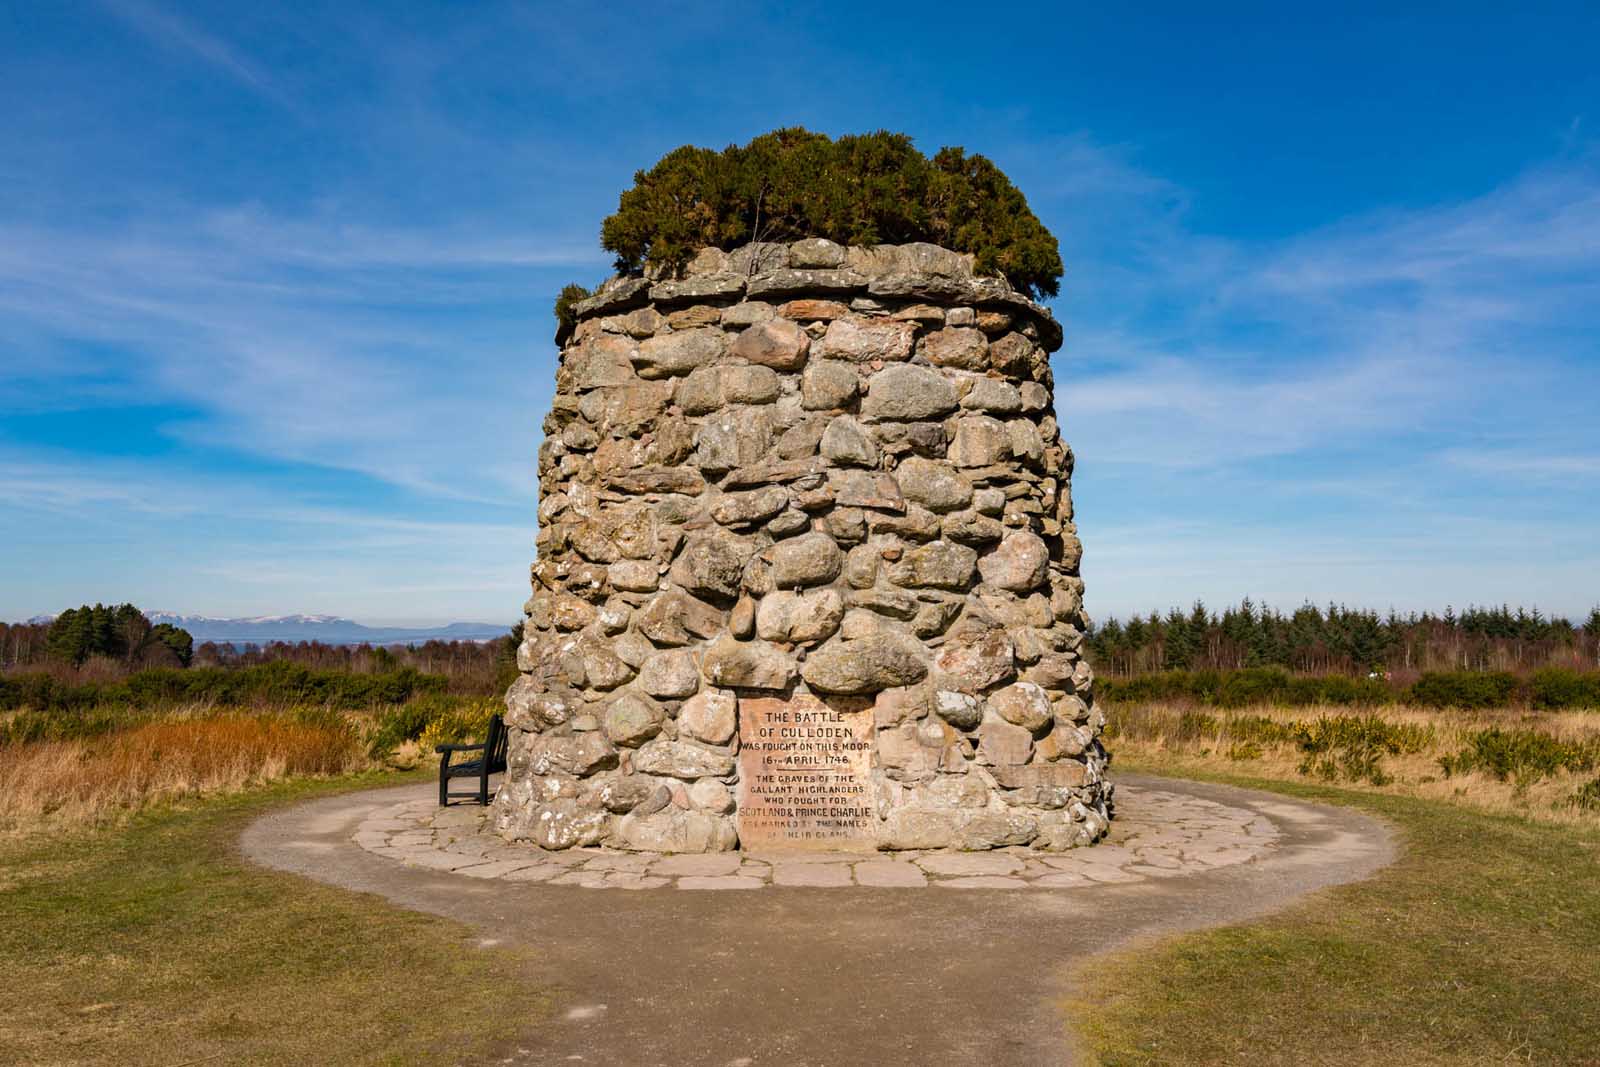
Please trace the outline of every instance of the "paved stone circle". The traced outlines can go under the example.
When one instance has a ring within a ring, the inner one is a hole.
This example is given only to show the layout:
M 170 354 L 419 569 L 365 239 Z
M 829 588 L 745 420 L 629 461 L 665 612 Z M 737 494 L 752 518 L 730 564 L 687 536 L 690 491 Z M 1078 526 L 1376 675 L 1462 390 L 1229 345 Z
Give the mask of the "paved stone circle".
M 438 807 L 432 799 L 409 801 L 379 809 L 358 825 L 353 841 L 371 853 L 411 866 L 482 879 L 602 889 L 730 890 L 794 887 L 830 888 L 1075 889 L 1176 877 L 1258 860 L 1276 847 L 1281 830 L 1266 815 L 1185 794 L 1123 786 L 1118 791 L 1120 811 L 1105 842 L 1059 854 L 1014 847 L 977 852 L 913 851 L 875 853 L 758 851 L 668 855 L 591 847 L 550 851 L 523 844 L 508 844 L 490 831 L 488 810 L 472 806 Z

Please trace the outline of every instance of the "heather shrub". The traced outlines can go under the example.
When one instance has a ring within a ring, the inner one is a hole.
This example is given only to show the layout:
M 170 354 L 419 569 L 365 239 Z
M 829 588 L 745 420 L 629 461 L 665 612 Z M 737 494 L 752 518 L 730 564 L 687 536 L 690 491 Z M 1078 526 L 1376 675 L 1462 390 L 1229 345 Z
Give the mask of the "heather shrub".
M 554 314 L 560 331 L 571 330 L 576 324 L 575 304 L 593 295 L 589 289 L 575 283 L 566 285 L 560 290 L 554 305 Z
M 944 148 L 930 159 L 917 150 L 908 136 L 885 131 L 837 138 L 792 126 L 719 151 L 686 145 L 669 153 L 649 169 L 636 172 L 634 185 L 621 194 L 618 210 L 602 223 L 602 247 L 615 253 L 618 271 L 637 274 L 646 266 L 675 270 L 705 246 L 729 249 L 753 241 L 787 241 L 819 236 L 848 245 L 926 241 L 973 255 L 978 273 L 1003 276 L 1017 289 L 1034 297 L 1055 296 L 1063 269 L 1056 240 L 1030 210 L 1025 197 L 989 159 L 960 148 Z
M 348 710 L 359 710 L 403 702 L 422 694 L 443 693 L 449 681 L 441 675 L 425 674 L 409 666 L 371 674 L 316 668 L 281 660 L 239 668 L 162 668 L 139 671 L 119 681 L 68 683 L 46 674 L 0 675 L 0 710 L 26 710 L 42 713 L 70 713 L 83 722 L 99 721 L 91 712 L 121 709 L 129 713 L 203 702 L 221 706 L 280 706 L 321 705 Z
M 1376 706 L 1394 703 L 1397 695 L 1383 679 L 1342 675 L 1298 676 L 1280 668 L 1265 667 L 1234 670 L 1162 671 L 1128 677 L 1102 677 L 1095 682 L 1100 697 L 1110 702 L 1155 702 L 1188 701 L 1213 707 L 1232 708 L 1267 705 L 1286 707 L 1302 707 L 1328 704 L 1342 706 Z
M 1509 703 L 1519 687 L 1516 676 L 1508 672 L 1458 672 L 1426 672 L 1406 693 L 1406 703 L 1420 706 L 1440 708 L 1482 709 L 1503 706 Z
M 1600 673 L 1583 673 L 1563 668 L 1544 668 L 1533 673 L 1528 680 L 1529 701 L 1533 707 L 1543 709 L 1600 708 Z

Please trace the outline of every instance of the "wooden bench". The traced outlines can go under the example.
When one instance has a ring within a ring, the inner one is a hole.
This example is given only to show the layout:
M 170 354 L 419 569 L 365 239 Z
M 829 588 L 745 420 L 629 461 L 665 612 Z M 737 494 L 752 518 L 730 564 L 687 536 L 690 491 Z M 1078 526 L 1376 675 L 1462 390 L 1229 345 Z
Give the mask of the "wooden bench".
M 441 756 L 439 786 L 439 806 L 448 806 L 451 798 L 475 797 L 480 806 L 489 804 L 489 779 L 492 774 L 506 770 L 508 734 L 499 715 L 495 715 L 490 720 L 485 741 L 478 744 L 447 744 L 435 746 Z M 449 792 L 450 779 L 478 777 L 478 786 L 475 792 Z M 480 752 L 479 758 L 457 763 L 451 762 L 454 754 Z

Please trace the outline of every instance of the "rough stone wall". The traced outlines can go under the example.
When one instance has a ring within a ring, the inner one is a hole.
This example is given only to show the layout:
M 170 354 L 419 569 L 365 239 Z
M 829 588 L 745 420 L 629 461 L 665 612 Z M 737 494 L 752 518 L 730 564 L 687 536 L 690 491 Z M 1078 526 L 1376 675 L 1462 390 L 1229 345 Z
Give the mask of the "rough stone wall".
M 1050 314 L 994 278 L 973 278 L 969 258 L 928 244 L 852 248 L 811 240 L 702 252 L 678 277 L 614 278 L 582 305 L 564 346 L 540 461 L 539 530 L 517 680 L 507 695 L 511 766 L 493 807 L 498 832 L 548 848 L 601 844 L 637 850 L 702 851 L 738 847 L 741 721 L 755 706 L 832 708 L 838 720 L 868 724 L 867 840 L 876 848 L 1074 847 L 1104 833 L 1110 789 L 1083 644 L 1082 584 L 1070 493 L 1071 452 L 1058 438 L 1048 357 L 1061 335 Z

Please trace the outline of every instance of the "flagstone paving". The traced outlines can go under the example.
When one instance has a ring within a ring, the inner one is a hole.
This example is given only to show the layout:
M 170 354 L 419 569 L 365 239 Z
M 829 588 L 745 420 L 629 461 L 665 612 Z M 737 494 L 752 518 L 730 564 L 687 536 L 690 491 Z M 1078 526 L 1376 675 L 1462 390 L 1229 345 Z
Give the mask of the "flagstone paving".
M 1020 847 L 981 852 L 790 853 L 757 851 L 664 856 L 589 847 L 554 852 L 504 841 L 487 830 L 487 811 L 475 805 L 440 808 L 432 798 L 410 799 L 377 808 L 356 826 L 350 840 L 365 850 L 394 862 L 473 877 L 597 889 L 721 890 L 796 887 L 1074 889 L 1181 877 L 1207 870 L 1256 861 L 1271 851 L 1281 835 L 1270 816 L 1187 793 L 1148 788 L 1137 790 L 1136 803 L 1123 804 L 1107 842 L 1065 853 L 1043 853 Z
M 979 853 L 785 855 L 770 853 L 664 856 L 603 850 L 544 853 L 481 833 L 482 809 L 465 805 L 438 811 L 429 784 L 333 797 L 273 812 L 247 829 L 240 845 L 257 862 L 469 924 L 479 945 L 526 945 L 538 961 L 527 982 L 495 990 L 507 1013 L 529 1017 L 523 1033 L 484 1062 L 511 1064 L 798 1066 L 869 1063 L 1053 1065 L 1072 1062 L 1066 1003 L 1076 981 L 1094 982 L 1094 955 L 1152 936 L 1250 920 L 1321 888 L 1366 877 L 1393 857 L 1390 835 L 1382 823 L 1353 811 L 1229 787 L 1119 774 L 1116 819 L 1105 843 L 1067 853 L 1035 854 L 1024 849 Z

